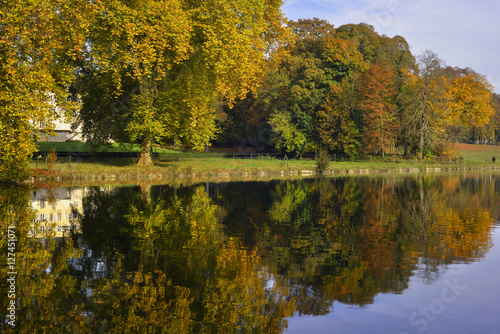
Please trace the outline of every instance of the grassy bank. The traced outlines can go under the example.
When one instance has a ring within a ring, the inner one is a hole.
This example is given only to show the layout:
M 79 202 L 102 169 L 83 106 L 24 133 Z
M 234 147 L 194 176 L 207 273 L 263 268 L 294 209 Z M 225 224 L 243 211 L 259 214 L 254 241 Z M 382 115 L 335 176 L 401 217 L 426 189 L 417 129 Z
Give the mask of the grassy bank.
M 119 179 L 124 180 L 147 179 L 155 179 L 170 180 L 178 178 L 187 179 L 200 178 L 271 177 L 316 175 L 315 160 L 292 160 L 284 161 L 279 159 L 263 157 L 251 159 L 236 159 L 219 157 L 211 154 L 204 155 L 191 155 L 197 158 L 189 158 L 190 154 L 185 153 L 173 158 L 171 154 L 168 161 L 157 161 L 154 166 L 146 167 L 140 167 L 136 165 L 136 159 L 103 159 L 93 162 L 89 160 L 73 160 L 70 165 L 68 158 L 59 159 L 49 170 L 43 159 L 31 162 L 34 173 L 34 179 L 41 180 L 78 180 Z M 402 162 L 331 162 L 325 174 L 330 175 L 395 172 L 402 173 L 465 170 L 489 170 L 500 169 L 500 160 L 496 163 L 490 162 L 493 156 L 500 156 L 500 147 L 494 146 L 457 144 L 457 150 L 466 157 L 466 162 L 419 162 L 415 160 L 409 160 Z
M 491 162 L 494 156 L 500 164 L 500 146 L 488 145 L 459 144 L 455 144 L 456 150 L 464 157 L 467 162 L 478 163 L 486 163 Z
M 274 159 L 240 159 L 209 158 L 164 162 L 159 162 L 150 167 L 138 167 L 133 159 L 106 160 L 98 162 L 72 162 L 70 167 L 69 162 L 56 162 L 49 171 L 43 162 L 36 169 L 36 162 L 32 163 L 35 178 L 64 180 L 109 178 L 124 179 L 159 178 L 163 179 L 186 178 L 227 177 L 252 176 L 266 177 L 295 175 L 299 176 L 312 175 L 316 174 L 315 162 L 311 160 L 305 161 L 294 160 L 286 161 Z M 500 164 L 471 162 L 465 163 L 427 163 L 409 162 L 401 163 L 379 162 L 331 162 L 325 174 L 330 175 L 395 172 L 401 173 L 408 172 L 432 172 L 446 170 L 469 170 L 500 169 Z

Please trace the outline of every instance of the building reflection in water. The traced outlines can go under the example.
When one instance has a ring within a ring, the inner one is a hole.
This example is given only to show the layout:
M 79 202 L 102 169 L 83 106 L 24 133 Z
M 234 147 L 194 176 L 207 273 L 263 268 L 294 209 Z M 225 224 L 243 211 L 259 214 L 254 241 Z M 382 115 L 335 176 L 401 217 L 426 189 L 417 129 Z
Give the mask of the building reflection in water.
M 29 236 L 38 238 L 51 237 L 59 238 L 81 233 L 81 227 L 78 218 L 82 213 L 83 209 L 82 202 L 84 196 L 87 190 L 86 188 L 73 189 L 69 188 L 61 188 L 49 189 L 44 188 L 33 191 L 30 200 L 32 206 L 36 211 L 36 217 L 29 232 Z

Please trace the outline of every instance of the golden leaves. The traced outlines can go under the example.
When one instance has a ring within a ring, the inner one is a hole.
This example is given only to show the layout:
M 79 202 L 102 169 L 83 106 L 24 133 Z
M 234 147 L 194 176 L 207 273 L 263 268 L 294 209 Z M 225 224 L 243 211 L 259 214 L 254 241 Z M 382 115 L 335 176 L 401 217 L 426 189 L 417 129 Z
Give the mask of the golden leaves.
M 458 76 L 452 80 L 447 89 L 448 101 L 448 107 L 450 111 L 450 117 L 456 121 L 459 121 L 467 125 L 480 127 L 487 123 L 494 114 L 494 110 L 491 104 L 493 96 L 493 89 L 484 76 L 474 73 L 470 73 L 463 76 Z
M 3 1 L 2 6 L 2 15 L 0 19 L 0 60 L 2 64 L 0 71 L 0 144 L 0 161 L 5 170 L 0 177 L 8 179 L 24 179 L 28 174 L 28 159 L 35 149 L 34 143 L 40 131 L 40 122 L 49 125 L 42 130 L 50 132 L 50 121 L 55 118 L 54 104 L 50 102 L 50 94 L 54 94 L 57 105 L 66 105 L 67 86 L 74 75 L 72 63 L 84 44 L 88 4 L 82 0 L 67 1 L 55 0 L 45 1 L 27 0 L 25 1 Z

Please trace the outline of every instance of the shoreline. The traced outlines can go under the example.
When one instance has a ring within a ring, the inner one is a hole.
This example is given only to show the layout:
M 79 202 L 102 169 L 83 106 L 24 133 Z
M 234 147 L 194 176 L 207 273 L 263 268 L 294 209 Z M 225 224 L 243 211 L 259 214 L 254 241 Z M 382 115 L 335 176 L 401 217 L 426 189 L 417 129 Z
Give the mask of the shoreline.
M 63 184 L 85 183 L 89 184 L 96 183 L 100 184 L 113 183 L 123 184 L 142 183 L 164 184 L 169 183 L 225 182 L 234 181 L 251 181 L 281 179 L 318 177 L 322 175 L 330 177 L 380 174 L 396 174 L 400 175 L 422 173 L 500 171 L 500 165 L 486 164 L 456 164 L 450 165 L 440 164 L 424 165 L 420 166 L 400 164 L 390 164 L 380 163 L 380 166 L 367 166 L 363 163 L 348 163 L 348 166 L 343 166 L 339 163 L 331 163 L 330 168 L 321 174 L 314 168 L 282 167 L 284 168 L 269 167 L 238 169 L 222 168 L 195 170 L 189 167 L 184 169 L 173 169 L 164 167 L 136 168 L 127 167 L 110 170 L 85 171 L 81 170 L 72 171 L 52 170 L 36 170 L 36 174 L 25 183 L 35 185 L 50 183 Z M 359 168 L 354 167 L 359 164 Z

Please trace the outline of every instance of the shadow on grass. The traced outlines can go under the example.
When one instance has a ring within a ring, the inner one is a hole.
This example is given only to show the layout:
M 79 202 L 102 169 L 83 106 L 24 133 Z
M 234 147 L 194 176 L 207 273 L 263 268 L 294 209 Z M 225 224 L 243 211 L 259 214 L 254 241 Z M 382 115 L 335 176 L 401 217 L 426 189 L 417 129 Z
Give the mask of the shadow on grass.
M 138 158 L 91 158 L 87 159 L 75 160 L 79 163 L 97 164 L 105 166 L 124 167 L 131 167 L 137 164 Z
M 158 168 L 176 168 L 174 161 L 176 160 L 168 161 L 154 161 L 153 165 L 149 166 L 137 166 L 138 158 L 95 158 L 77 159 L 79 158 L 72 160 L 72 164 L 73 168 L 78 169 L 77 166 L 86 166 L 90 168 L 94 166 L 97 168 L 102 167 L 106 170 L 106 167 L 115 167 L 134 168 L 136 167 L 140 169 L 153 167 Z M 58 161 L 59 166 L 69 165 L 69 162 L 66 158 L 66 161 Z

